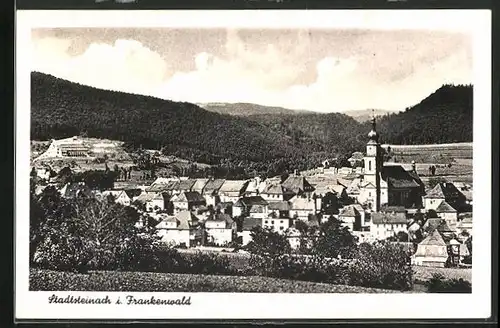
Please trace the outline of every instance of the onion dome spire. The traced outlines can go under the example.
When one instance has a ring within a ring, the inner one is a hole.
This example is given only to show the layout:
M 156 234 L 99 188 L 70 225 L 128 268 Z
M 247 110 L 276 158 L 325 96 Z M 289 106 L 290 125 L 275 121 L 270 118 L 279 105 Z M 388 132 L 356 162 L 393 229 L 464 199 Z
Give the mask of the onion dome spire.
M 376 119 L 374 114 L 374 110 L 372 110 L 372 120 L 371 118 L 372 128 L 368 135 L 370 141 L 378 142 L 378 137 L 379 137 L 376 131 Z

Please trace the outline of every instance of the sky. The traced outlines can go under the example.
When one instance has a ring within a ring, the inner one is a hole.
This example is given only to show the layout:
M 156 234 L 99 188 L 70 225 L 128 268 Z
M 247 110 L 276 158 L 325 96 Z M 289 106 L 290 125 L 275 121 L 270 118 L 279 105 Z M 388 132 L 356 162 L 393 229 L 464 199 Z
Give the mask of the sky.
M 197 103 L 220 102 L 245 102 L 263 105 L 322 112 L 335 112 L 370 109 L 400 111 L 419 102 L 444 84 L 472 84 L 472 38 L 463 32 L 428 30 L 379 30 L 344 28 L 248 29 L 204 28 L 41 28 L 33 29 L 31 35 L 32 70 L 50 74 L 64 79 L 99 88 L 153 96 L 158 98 Z

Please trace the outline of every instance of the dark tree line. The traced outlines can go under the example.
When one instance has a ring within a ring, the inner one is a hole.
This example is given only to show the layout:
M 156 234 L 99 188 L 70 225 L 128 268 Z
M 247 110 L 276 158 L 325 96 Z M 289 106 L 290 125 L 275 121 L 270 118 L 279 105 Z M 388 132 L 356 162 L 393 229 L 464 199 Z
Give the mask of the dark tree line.
M 45 140 L 67 137 L 84 133 L 90 137 L 106 138 L 124 141 L 128 150 L 147 149 L 161 149 L 163 153 L 196 162 L 215 165 L 219 176 L 258 173 L 264 175 L 318 167 L 324 159 L 363 150 L 367 140 L 366 134 L 370 129 L 369 123 L 359 123 L 347 115 L 336 113 L 323 114 L 307 113 L 253 115 L 245 117 L 226 115 L 204 110 L 194 104 L 175 102 L 144 96 L 102 90 L 73 83 L 40 73 L 32 73 L 32 117 L 31 136 L 33 140 Z M 420 103 L 400 113 L 383 117 L 378 124 L 382 142 L 398 144 L 435 143 L 472 141 L 472 86 L 446 86 L 441 88 Z M 151 155 L 142 154 L 135 158 L 143 169 L 154 170 Z

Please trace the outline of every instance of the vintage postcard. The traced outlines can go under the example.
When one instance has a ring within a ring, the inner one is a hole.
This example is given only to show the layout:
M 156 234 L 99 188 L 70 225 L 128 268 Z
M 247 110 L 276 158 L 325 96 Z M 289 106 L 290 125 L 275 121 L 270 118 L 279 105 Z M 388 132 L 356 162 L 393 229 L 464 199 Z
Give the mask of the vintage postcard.
M 488 318 L 491 310 L 491 198 L 490 194 L 491 92 L 491 13 L 483 10 L 425 10 L 409 11 L 359 10 L 157 11 L 18 11 L 16 35 L 16 124 L 15 311 L 17 319 L 346 319 Z

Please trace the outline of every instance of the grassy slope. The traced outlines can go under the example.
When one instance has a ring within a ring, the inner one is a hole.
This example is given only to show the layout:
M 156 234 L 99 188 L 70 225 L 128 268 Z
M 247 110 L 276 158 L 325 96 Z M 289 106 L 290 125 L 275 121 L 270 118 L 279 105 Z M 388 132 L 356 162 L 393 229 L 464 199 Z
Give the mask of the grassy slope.
M 104 271 L 92 272 L 88 274 L 79 274 L 46 270 L 30 269 L 30 290 L 45 291 L 55 290 L 64 291 L 118 291 L 141 292 L 236 292 L 281 293 L 396 293 L 397 291 L 341 285 L 336 285 L 252 276 L 224 276 L 136 272 L 120 272 Z

